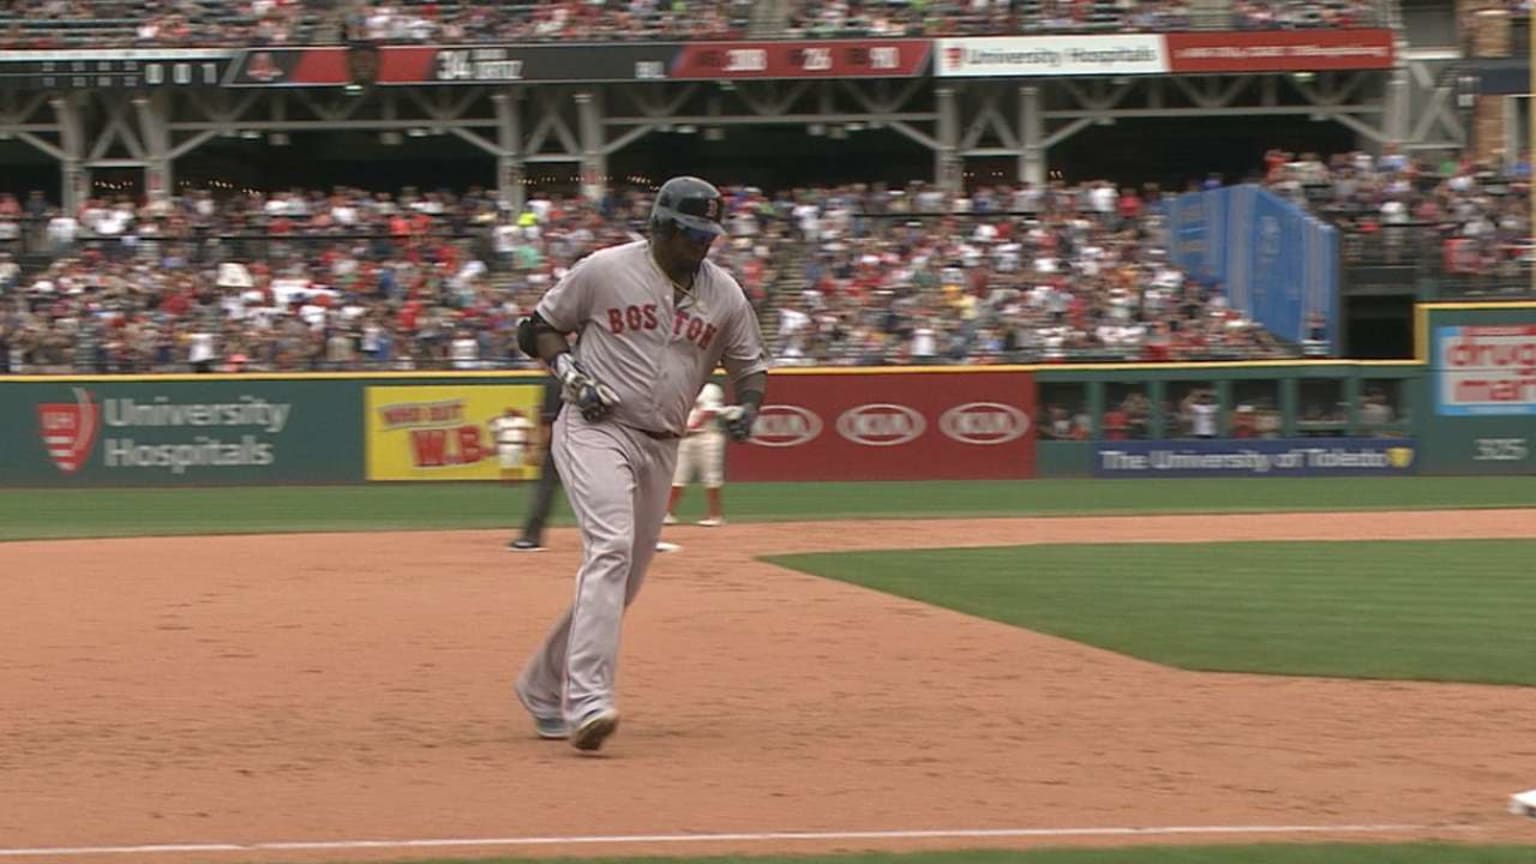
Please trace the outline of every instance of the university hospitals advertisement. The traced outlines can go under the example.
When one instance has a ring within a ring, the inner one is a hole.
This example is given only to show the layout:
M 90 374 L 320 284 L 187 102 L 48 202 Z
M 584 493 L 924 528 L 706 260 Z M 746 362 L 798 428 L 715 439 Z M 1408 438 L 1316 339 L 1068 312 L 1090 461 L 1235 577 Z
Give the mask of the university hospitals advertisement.
M 1211 31 L 1180 33 L 973 37 L 936 39 L 935 49 L 937 77 L 1021 77 L 1163 75 L 1391 69 L 1395 64 L 1393 31 L 1382 29 L 1321 29 L 1302 31 Z
M 937 76 L 942 77 L 1038 77 L 1104 75 L 1167 74 L 1169 70 L 1165 40 L 1158 34 L 1127 34 L 1129 35 L 945 38 L 937 40 Z
M 1445 416 L 1491 416 L 1536 415 L 1536 324 L 1478 326 L 1438 326 L 1434 328 L 1434 355 L 1432 369 L 1437 414 Z
M 325 446 L 337 429 L 356 429 L 357 399 L 327 383 L 213 382 L 113 382 L 93 381 L 13 384 L 6 388 L 5 411 L 17 421 L 0 425 L 0 447 L 11 457 L 0 462 L 0 485 L 217 485 L 243 483 L 356 481 L 361 470 L 358 458 Z
M 367 481 L 439 481 L 494 480 L 502 478 L 496 439 L 490 423 L 511 408 L 536 423 L 543 389 L 538 385 L 469 385 L 461 386 L 368 386 L 364 398 Z M 515 471 L 513 479 L 536 479 L 541 457 L 535 456 Z

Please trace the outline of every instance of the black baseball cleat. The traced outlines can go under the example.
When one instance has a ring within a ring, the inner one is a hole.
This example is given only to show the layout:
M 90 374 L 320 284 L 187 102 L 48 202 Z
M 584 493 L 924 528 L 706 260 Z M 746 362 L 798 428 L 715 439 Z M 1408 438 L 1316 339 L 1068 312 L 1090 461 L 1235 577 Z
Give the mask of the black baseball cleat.
M 526 552 L 543 551 L 544 547 L 537 541 L 525 538 L 520 538 L 512 541 L 507 544 L 509 551 Z

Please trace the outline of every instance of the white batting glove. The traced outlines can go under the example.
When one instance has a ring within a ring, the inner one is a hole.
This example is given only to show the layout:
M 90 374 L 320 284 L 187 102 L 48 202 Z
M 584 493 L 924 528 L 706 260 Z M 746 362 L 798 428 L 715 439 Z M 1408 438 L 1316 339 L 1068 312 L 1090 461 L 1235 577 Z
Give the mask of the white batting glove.
M 723 423 L 727 435 L 735 442 L 744 442 L 751 437 L 754 424 L 758 411 L 749 405 L 729 405 L 721 409 L 718 416 Z
M 562 400 L 576 406 L 587 421 L 596 422 L 605 419 L 620 400 L 613 390 L 597 381 L 591 374 L 587 372 L 569 352 L 561 354 L 556 358 L 553 371 L 562 383 Z

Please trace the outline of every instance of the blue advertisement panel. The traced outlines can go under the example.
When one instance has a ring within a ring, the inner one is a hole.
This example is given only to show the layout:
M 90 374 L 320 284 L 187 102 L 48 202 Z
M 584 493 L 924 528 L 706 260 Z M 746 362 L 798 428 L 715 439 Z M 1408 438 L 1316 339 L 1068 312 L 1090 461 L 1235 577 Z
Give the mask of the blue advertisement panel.
M 1170 253 L 1174 263 L 1198 281 L 1219 283 L 1232 306 L 1282 339 L 1298 343 L 1307 339 L 1310 319 L 1316 313 L 1327 323 L 1327 339 L 1333 351 L 1338 349 L 1338 329 L 1334 324 L 1338 282 L 1338 232 L 1287 200 L 1257 186 L 1245 185 L 1188 193 L 1177 197 L 1167 206 Z
M 1098 442 L 1095 446 L 1093 471 L 1096 477 L 1284 477 L 1409 475 L 1415 472 L 1417 449 L 1414 439 L 1297 438 L 1293 439 L 1244 439 Z

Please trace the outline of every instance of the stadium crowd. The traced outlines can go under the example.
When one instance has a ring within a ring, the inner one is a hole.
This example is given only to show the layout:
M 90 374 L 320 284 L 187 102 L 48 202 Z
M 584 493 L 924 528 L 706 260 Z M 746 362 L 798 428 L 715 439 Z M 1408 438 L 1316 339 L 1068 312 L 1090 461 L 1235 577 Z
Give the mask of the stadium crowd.
M 969 2 L 861 2 L 857 0 L 792 0 L 786 33 L 800 37 L 997 35 L 1003 34 L 1152 32 L 1198 28 L 1257 30 L 1380 26 L 1379 4 L 1370 0 L 1235 0 L 1228 11 L 1198 10 L 1184 0 L 973 0 Z
M 533 365 L 514 346 L 514 324 L 569 266 L 594 249 L 642 235 L 650 204 L 648 185 L 620 187 L 598 203 L 557 195 L 534 195 L 519 213 L 506 209 L 491 190 L 370 192 L 351 188 L 276 191 L 189 189 L 170 199 L 144 202 L 107 194 L 65 214 L 37 194 L 0 197 L 0 294 L 0 371 L 85 371 L 514 368 Z M 799 188 L 770 193 L 751 187 L 728 187 L 727 238 L 711 254 L 734 273 L 757 308 L 777 364 L 844 365 L 1239 359 L 1295 356 L 1305 347 L 1282 343 L 1228 305 L 1222 287 L 1185 274 L 1169 260 L 1163 217 L 1164 191 L 1151 184 L 1136 188 L 1096 182 L 979 186 L 957 199 L 926 183 Z M 1464 159 L 1431 166 L 1388 149 L 1380 157 L 1357 151 L 1325 158 L 1275 149 L 1266 154 L 1262 183 L 1344 227 L 1345 247 L 1366 242 L 1382 260 L 1422 258 L 1425 236 L 1441 245 L 1445 272 L 1501 272 L 1530 265 L 1529 159 L 1500 170 Z
M 524 0 L 520 2 L 425 0 L 368 3 L 363 0 L 0 0 L 0 39 L 6 48 L 302 45 L 361 40 L 384 43 L 670 39 L 732 39 L 749 37 L 918 36 L 1076 32 L 1133 32 L 1190 28 L 1274 29 L 1367 26 L 1377 23 L 1379 0 L 1235 0 L 1227 12 L 1194 11 L 1187 0 L 785 0 L 757 3 L 747 0 Z
M 1266 153 L 1263 182 L 1271 189 L 1342 228 L 1347 242 L 1343 251 L 1347 259 L 1373 258 L 1383 263 L 1406 263 L 1421 255 L 1426 247 L 1438 251 L 1444 273 L 1512 277 L 1529 268 L 1533 257 L 1530 199 L 1531 166 L 1528 152 L 1504 166 L 1463 157 L 1430 164 L 1387 148 L 1378 158 L 1364 152 L 1338 154 L 1326 159 L 1314 153 L 1292 153 L 1276 148 Z
M 380 43 L 550 41 L 561 40 L 741 38 L 745 33 L 753 3 L 749 0 L 629 0 L 620 3 L 561 0 L 554 2 L 443 2 L 420 0 L 381 3 L 356 0 L 45 0 L 0 0 L 0 28 L 6 48 L 167 46 L 230 47 L 331 44 L 354 40 Z
M 590 250 L 642 235 L 651 198 L 644 185 L 618 188 L 600 202 L 535 194 L 520 213 L 506 209 L 491 190 L 370 192 L 351 188 L 279 191 L 184 189 L 179 196 L 147 203 L 110 195 L 90 199 L 74 213 L 60 212 L 40 195 L 0 198 L 0 311 L 0 371 L 280 370 L 350 368 L 512 368 L 532 365 L 514 347 L 511 328 L 553 281 Z M 1228 306 L 1221 287 L 1186 275 L 1169 260 L 1163 217 L 1164 192 L 1154 184 L 1135 188 L 1097 182 L 980 186 L 955 199 L 932 185 L 848 185 L 765 192 L 752 187 L 728 187 L 727 238 L 711 254 L 738 277 L 758 310 L 778 364 L 839 365 L 1238 359 L 1295 356 L 1301 347 L 1282 343 Z M 1293 154 L 1277 149 L 1266 154 L 1262 182 L 1344 227 L 1346 243 L 1369 242 L 1383 256 L 1421 256 L 1424 235 L 1442 244 L 1446 272 L 1486 272 L 1530 265 L 1529 159 L 1502 170 L 1464 160 L 1428 165 L 1397 153 Z
M 806 260 L 800 290 L 781 299 L 776 330 L 777 358 L 783 364 L 982 363 L 1021 360 L 1060 362 L 1071 360 L 1205 360 L 1292 356 L 1294 352 L 1228 306 L 1220 286 L 1190 278 L 1170 261 L 1163 232 L 1162 193 L 1154 184 L 1136 190 L 1100 180 L 1071 186 L 1061 183 L 978 188 L 968 197 L 948 201 L 938 190 L 918 184 L 904 189 L 849 187 L 820 190 L 797 202 L 789 214 Z
M 0 262 L 0 371 L 87 371 L 508 368 L 533 365 L 514 346 L 514 323 L 575 260 L 596 248 L 640 235 L 650 206 L 647 188 L 621 189 L 597 204 L 559 196 L 533 197 L 522 212 L 508 212 L 484 189 L 457 194 L 408 188 L 393 196 L 339 188 L 223 195 L 199 189 L 147 205 L 120 197 L 90 198 L 77 213 L 62 213 L 41 198 L 0 196 L 0 248 L 13 248 Z M 1166 259 L 1156 187 L 1134 190 L 1100 183 L 986 188 L 956 201 L 919 182 L 903 188 L 849 186 L 765 192 L 730 187 L 729 233 L 711 253 L 737 276 L 759 311 L 779 364 L 985 363 L 1011 361 L 1222 359 L 1295 355 L 1226 305 L 1220 286 L 1190 280 Z

